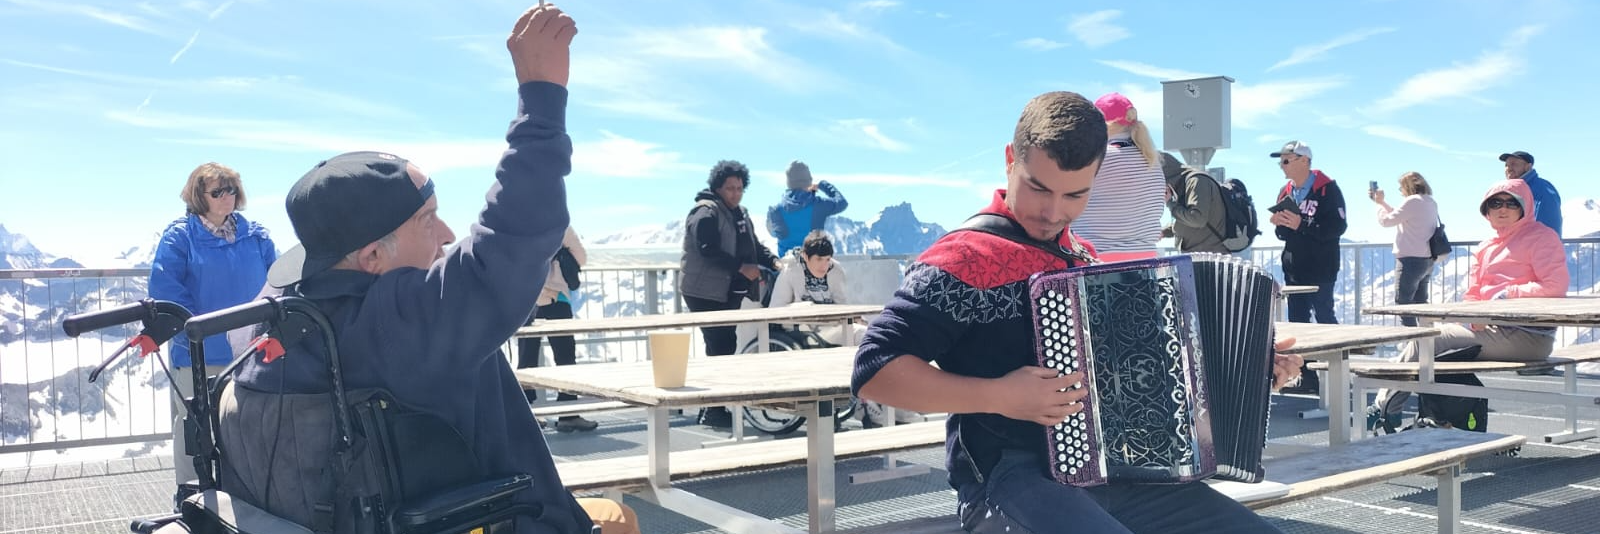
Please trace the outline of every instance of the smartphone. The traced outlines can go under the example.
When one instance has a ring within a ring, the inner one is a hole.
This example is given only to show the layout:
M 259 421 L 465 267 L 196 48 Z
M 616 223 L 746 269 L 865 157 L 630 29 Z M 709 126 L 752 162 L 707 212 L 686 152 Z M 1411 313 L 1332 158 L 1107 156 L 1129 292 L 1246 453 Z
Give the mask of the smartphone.
M 1287 210 L 1293 213 L 1299 214 L 1300 212 L 1297 205 L 1292 196 L 1286 196 L 1275 205 L 1268 208 L 1269 212 L 1274 213 Z
M 1378 182 L 1376 181 L 1369 181 L 1369 191 L 1376 191 L 1379 189 Z

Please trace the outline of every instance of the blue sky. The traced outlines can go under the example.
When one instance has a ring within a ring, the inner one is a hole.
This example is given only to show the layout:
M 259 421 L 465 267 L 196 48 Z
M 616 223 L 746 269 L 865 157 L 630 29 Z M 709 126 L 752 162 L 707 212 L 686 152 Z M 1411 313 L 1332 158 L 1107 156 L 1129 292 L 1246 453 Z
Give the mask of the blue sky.
M 1474 209 L 1484 190 L 1502 176 L 1498 153 L 1526 149 L 1568 200 L 1568 214 L 1597 194 L 1582 155 L 1592 151 L 1599 5 L 1578 0 L 1493 1 L 1161 2 L 847 2 L 574 0 L 562 6 L 577 19 L 569 120 L 576 170 L 568 180 L 575 227 L 592 237 L 681 218 L 715 160 L 739 159 L 756 173 L 745 204 L 758 210 L 777 200 L 788 161 L 805 159 L 818 177 L 836 183 L 852 202 L 846 216 L 866 220 L 886 205 L 911 201 L 921 219 L 952 227 L 986 202 L 992 188 L 1003 186 L 1003 152 L 1022 104 L 1044 90 L 1074 90 L 1092 98 L 1113 90 L 1129 96 L 1160 139 L 1161 80 L 1218 74 L 1234 77 L 1231 145 L 1211 161 L 1247 183 L 1263 209 L 1284 178 L 1267 154 L 1292 138 L 1314 146 L 1315 165 L 1345 185 L 1355 240 L 1388 241 L 1393 233 L 1377 227 L 1364 184 L 1376 179 L 1391 192 L 1401 172 L 1418 170 L 1434 184 L 1454 240 L 1478 239 L 1489 231 Z M 481 205 L 514 103 L 514 81 L 503 38 L 527 1 L 218 1 L 0 0 L 0 225 L 29 236 L 46 251 L 90 258 L 147 242 L 183 209 L 176 192 L 195 165 L 215 160 L 240 170 L 250 195 L 246 216 L 266 223 L 283 249 L 296 241 L 281 207 L 284 193 L 315 161 L 358 148 L 394 151 L 433 173 L 445 221 L 463 232 Z

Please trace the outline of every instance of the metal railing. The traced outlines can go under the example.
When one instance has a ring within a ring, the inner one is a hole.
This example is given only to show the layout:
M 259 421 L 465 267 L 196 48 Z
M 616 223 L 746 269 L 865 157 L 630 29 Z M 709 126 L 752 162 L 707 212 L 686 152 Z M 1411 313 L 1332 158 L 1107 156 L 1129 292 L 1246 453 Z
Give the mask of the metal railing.
M 173 412 L 168 379 L 155 363 L 129 357 L 107 369 L 96 384 L 87 381 L 87 372 L 139 330 L 138 325 L 126 325 L 71 338 L 62 333 L 61 322 L 67 316 L 106 308 L 146 298 L 149 269 L 38 269 L 34 270 L 0 270 L 0 455 L 158 441 L 170 438 Z M 676 293 L 678 266 L 672 265 L 585 268 L 573 304 L 579 317 L 611 317 L 684 311 Z M 606 337 L 579 336 L 584 361 L 612 361 L 643 358 L 643 334 Z
M 134 325 L 69 339 L 61 331 L 61 320 L 68 315 L 96 310 L 146 297 L 147 269 L 46 269 L 42 270 L 0 270 L 0 454 L 69 449 L 79 447 L 159 441 L 169 438 L 172 415 L 167 379 L 152 362 L 130 359 L 108 370 L 97 385 L 86 382 L 86 372 L 137 330 Z M 577 316 L 588 318 L 683 312 L 677 293 L 678 267 L 675 263 L 639 266 L 586 268 L 572 302 Z M 1393 302 L 1394 259 L 1389 244 L 1347 244 L 1341 250 L 1342 269 L 1336 287 L 1336 311 L 1342 323 L 1397 324 L 1395 317 L 1360 315 L 1363 306 Z M 643 360 L 645 339 L 643 333 L 577 336 L 580 362 Z M 1565 240 L 1572 280 L 1569 295 L 1600 294 L 1600 239 Z M 1476 243 L 1455 243 L 1455 253 L 1437 267 L 1432 283 L 1431 302 L 1457 300 L 1466 285 Z M 1279 260 L 1281 247 L 1263 247 L 1250 251 L 1253 259 L 1281 276 Z M 1562 328 L 1559 344 L 1595 340 L 1594 328 Z M 904 255 L 889 257 L 907 263 L 913 258 Z M 508 342 L 507 355 L 515 351 Z

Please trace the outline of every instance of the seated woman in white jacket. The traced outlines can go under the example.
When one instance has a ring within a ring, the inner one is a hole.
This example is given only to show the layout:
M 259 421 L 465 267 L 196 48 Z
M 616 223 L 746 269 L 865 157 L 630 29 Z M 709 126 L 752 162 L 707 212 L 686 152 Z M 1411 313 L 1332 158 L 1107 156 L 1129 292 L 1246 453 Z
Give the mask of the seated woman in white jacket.
M 786 264 L 774 284 L 769 307 L 779 307 L 803 303 L 816 304 L 844 304 L 849 302 L 845 294 L 845 272 L 839 263 L 833 259 L 834 249 L 831 239 L 824 231 L 816 230 L 807 235 L 801 246 L 785 259 Z M 825 342 L 836 345 L 852 345 L 859 342 L 867 327 L 859 322 L 845 326 L 836 325 L 819 327 L 817 333 Z M 867 428 L 882 426 L 887 419 L 884 407 L 876 402 L 863 401 L 864 409 L 860 411 L 863 426 Z M 896 410 L 895 418 L 900 424 L 920 420 L 919 414 L 908 410 Z
M 780 307 L 798 303 L 825 304 L 844 304 L 848 302 L 845 292 L 845 272 L 838 262 L 833 260 L 834 248 L 830 238 L 824 231 L 816 230 L 808 234 L 801 245 L 783 260 L 786 264 L 775 281 L 768 307 Z M 866 327 L 858 322 L 846 328 L 838 325 L 819 327 L 816 333 L 826 342 L 835 345 L 852 345 L 859 341 Z

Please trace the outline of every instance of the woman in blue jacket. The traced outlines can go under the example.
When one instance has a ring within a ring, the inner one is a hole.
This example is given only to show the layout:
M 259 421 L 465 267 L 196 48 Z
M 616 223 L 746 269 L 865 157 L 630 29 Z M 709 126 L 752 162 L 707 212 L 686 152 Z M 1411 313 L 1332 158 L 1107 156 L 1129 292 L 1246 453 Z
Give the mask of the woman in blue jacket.
M 169 224 L 161 236 L 151 268 L 148 290 L 150 298 L 175 302 L 197 315 L 243 303 L 256 297 L 265 285 L 267 271 L 278 255 L 265 227 L 247 220 L 237 212 L 245 207 L 246 199 L 239 174 L 229 167 L 213 162 L 200 165 L 190 175 L 180 194 L 188 210 L 185 216 Z M 169 344 L 168 352 L 174 372 L 175 387 L 181 397 L 191 394 L 193 365 L 186 336 L 180 332 Z M 219 370 L 233 359 L 233 351 L 224 334 L 205 339 L 205 357 L 208 368 Z M 179 483 L 194 477 L 193 464 L 184 458 L 181 434 L 181 409 L 175 407 L 174 456 Z

